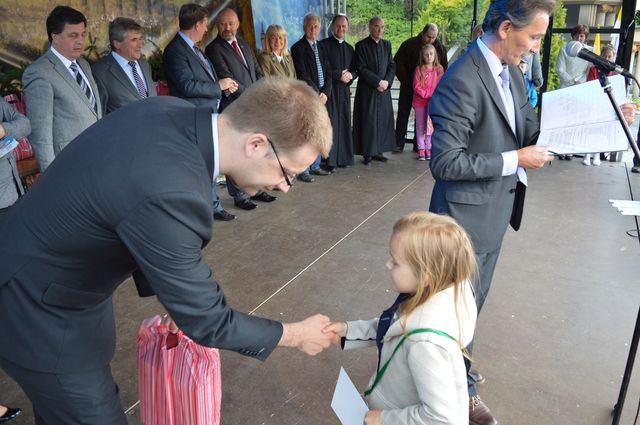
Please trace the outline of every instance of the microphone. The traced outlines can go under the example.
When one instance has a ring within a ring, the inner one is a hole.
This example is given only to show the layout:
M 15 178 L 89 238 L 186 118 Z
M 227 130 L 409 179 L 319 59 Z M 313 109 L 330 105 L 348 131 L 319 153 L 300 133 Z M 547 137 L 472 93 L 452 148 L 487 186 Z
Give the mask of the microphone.
M 598 69 L 609 72 L 612 71 L 622 75 L 628 78 L 634 79 L 633 75 L 622 67 L 599 56 L 587 48 L 585 48 L 583 44 L 577 41 L 571 41 L 565 46 L 565 51 L 569 57 L 577 57 L 582 59 L 595 65 Z

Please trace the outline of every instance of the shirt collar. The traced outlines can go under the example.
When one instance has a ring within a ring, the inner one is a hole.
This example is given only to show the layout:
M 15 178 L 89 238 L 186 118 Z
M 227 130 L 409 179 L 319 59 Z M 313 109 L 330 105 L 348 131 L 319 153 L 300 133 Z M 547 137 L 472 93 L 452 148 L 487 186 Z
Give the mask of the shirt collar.
M 111 52 L 111 53 L 114 59 L 123 67 L 128 66 L 129 61 L 114 51 Z M 136 60 L 132 61 L 136 63 L 137 66 L 137 62 Z
M 227 43 L 231 45 L 235 40 L 237 43 L 237 38 L 235 36 L 230 40 L 224 39 Z
M 212 132 L 213 138 L 214 160 L 214 170 L 213 175 L 214 185 L 216 179 L 220 173 L 219 154 L 219 150 L 218 127 L 218 118 L 219 114 L 213 112 L 212 117 Z
M 50 49 L 55 56 L 59 59 L 60 59 L 63 64 L 66 68 L 69 68 L 71 64 L 76 62 L 75 60 L 73 61 L 70 60 L 57 51 L 54 47 L 50 47 Z
M 317 39 L 314 41 L 309 40 L 305 35 L 305 38 L 310 45 L 317 44 L 318 40 Z
M 492 76 L 496 78 L 499 76 L 503 69 L 501 61 L 495 53 L 487 47 L 480 37 L 477 40 L 478 46 L 488 65 Z
M 345 40 L 346 39 L 341 39 L 337 37 L 335 35 L 333 36 L 341 45 Z
M 181 36 L 183 40 L 187 43 L 192 50 L 195 44 L 188 36 L 183 33 L 184 32 L 179 31 L 177 34 Z

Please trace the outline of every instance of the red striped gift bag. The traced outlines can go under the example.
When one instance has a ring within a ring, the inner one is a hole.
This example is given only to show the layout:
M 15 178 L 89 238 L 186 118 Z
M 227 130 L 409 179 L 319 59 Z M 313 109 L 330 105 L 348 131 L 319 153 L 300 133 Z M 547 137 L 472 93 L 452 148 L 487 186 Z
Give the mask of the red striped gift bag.
M 180 331 L 177 335 L 177 345 L 169 331 L 168 325 L 163 323 L 159 315 L 142 321 L 138 337 L 138 365 L 140 400 L 140 421 L 146 425 L 216 425 L 220 424 L 221 388 L 221 373 L 219 353 L 217 349 L 198 345 Z

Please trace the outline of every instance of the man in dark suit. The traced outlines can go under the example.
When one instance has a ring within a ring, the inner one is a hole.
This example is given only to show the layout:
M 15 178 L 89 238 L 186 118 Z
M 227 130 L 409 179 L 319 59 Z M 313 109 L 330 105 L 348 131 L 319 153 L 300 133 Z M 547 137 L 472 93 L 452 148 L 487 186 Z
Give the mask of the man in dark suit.
M 232 310 L 201 253 L 213 234 L 211 183 L 217 172 L 232 176 L 249 193 L 277 187 L 285 194 L 296 174 L 305 170 L 318 154 L 327 155 L 331 146 L 331 125 L 325 108 L 311 89 L 298 81 L 272 79 L 256 84 L 222 114 L 215 114 L 211 107 L 198 107 L 174 97 L 156 97 L 135 102 L 111 113 L 72 142 L 33 187 L 29 195 L 11 209 L 0 226 L 0 330 L 0 367 L 21 386 L 33 404 L 37 423 L 58 424 L 127 425 L 109 365 L 115 349 L 115 320 L 112 302 L 113 292 L 131 275 L 142 296 L 156 295 L 178 327 L 197 344 L 231 350 L 264 361 L 277 346 L 296 347 L 308 354 L 317 354 L 332 343 L 330 335 L 321 332 L 330 319 L 319 314 L 297 323 L 285 324 Z M 274 118 L 283 125 L 275 130 L 271 124 Z
M 332 85 L 330 72 L 331 66 L 329 60 L 323 47 L 318 41 L 320 30 L 320 19 L 318 15 L 312 14 L 307 14 L 304 18 L 303 24 L 304 36 L 292 46 L 291 53 L 296 73 L 298 79 L 304 81 L 317 92 L 322 102 L 326 104 L 331 94 Z M 309 174 L 324 176 L 330 174 L 320 168 L 321 157 L 319 156 L 311 166 L 308 171 L 299 176 L 299 179 L 306 182 L 313 182 L 313 178 Z
M 148 97 L 156 96 L 155 84 L 152 79 L 151 69 L 148 63 L 142 56 L 142 27 L 131 18 L 119 17 L 109 23 L 109 38 L 112 51 L 92 66 L 92 71 L 100 92 L 100 97 L 104 114 L 109 113 L 129 103 Z
M 32 125 L 30 141 L 42 173 L 68 143 L 102 116 L 102 108 L 96 83 L 93 78 L 88 62 L 81 57 L 84 47 L 87 19 L 81 12 L 66 6 L 56 6 L 46 19 L 47 32 L 51 48 L 25 69 L 22 79 L 26 101 L 26 111 Z
M 218 36 L 205 48 L 205 54 L 212 62 L 216 71 L 221 78 L 231 78 L 238 83 L 238 90 L 229 96 L 223 97 L 221 105 L 221 111 L 240 96 L 251 85 L 263 77 L 262 71 L 248 43 L 236 36 L 240 24 L 237 14 L 233 9 L 228 8 L 221 11 L 216 18 L 216 23 L 218 30 Z M 229 193 L 234 199 L 234 204 L 240 208 L 247 210 L 255 209 L 257 205 L 249 200 L 249 196 L 241 190 L 232 178 L 227 178 L 227 188 Z M 252 197 L 252 199 L 267 202 L 273 202 L 277 198 L 261 191 Z
M 537 117 L 529 101 L 522 74 L 517 67 L 522 56 L 537 52 L 555 6 L 555 0 L 533 0 L 523 3 L 506 0 L 496 0 L 491 3 L 483 24 L 485 32 L 447 71 L 439 82 L 430 104 L 430 113 L 434 127 L 431 170 L 436 180 L 429 209 L 434 212 L 449 214 L 465 228 L 473 242 L 478 262 L 478 277 L 474 283 L 477 308 L 480 312 L 489 290 L 504 235 L 509 222 L 517 229 L 522 212 L 526 179 L 525 168 L 541 168 L 545 162 L 553 159 L 545 147 L 535 145 L 539 131 Z M 470 424 L 497 424 L 491 412 L 478 396 L 475 387 L 477 375 L 469 373 Z
M 208 18 L 209 14 L 206 8 L 196 4 L 185 4 L 179 9 L 179 31 L 163 52 L 163 64 L 171 96 L 181 97 L 197 106 L 209 106 L 215 111 L 219 110 L 222 97 L 231 95 L 238 89 L 238 85 L 232 78 L 219 78 L 212 64 L 205 56 L 197 45 L 203 38 L 208 30 Z M 214 205 L 214 218 L 223 221 L 232 221 L 236 217 L 223 209 L 216 191 L 215 182 L 212 181 Z
M 416 36 L 405 40 L 400 46 L 394 57 L 394 61 L 396 66 L 396 76 L 401 84 L 399 93 L 395 132 L 396 140 L 396 146 L 393 153 L 402 152 L 404 148 L 409 116 L 412 108 L 413 90 L 413 80 L 414 72 L 419 62 L 419 56 L 421 48 L 427 44 L 432 44 L 436 50 L 437 57 L 440 64 L 445 71 L 448 66 L 447 54 L 445 46 L 437 40 L 438 32 L 438 26 L 434 23 L 427 23 L 421 33 Z M 417 146 L 414 136 L 414 145 Z

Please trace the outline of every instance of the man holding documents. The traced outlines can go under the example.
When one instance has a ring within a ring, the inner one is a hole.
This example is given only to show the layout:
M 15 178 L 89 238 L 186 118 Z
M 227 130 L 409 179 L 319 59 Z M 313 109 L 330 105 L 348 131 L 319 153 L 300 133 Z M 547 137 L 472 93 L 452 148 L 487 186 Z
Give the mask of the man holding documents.
M 31 129 L 29 120 L 6 101 L 0 97 L 0 222 L 10 206 L 14 204 L 17 200 L 24 192 L 13 153 L 13 149 L 10 148 L 10 139 L 18 140 L 29 135 Z M 5 150 L 5 144 L 8 149 Z
M 430 114 L 434 127 L 431 169 L 436 180 L 431 199 L 430 211 L 451 215 L 464 227 L 473 241 L 478 261 L 478 277 L 474 283 L 477 308 L 479 313 L 489 291 L 493 273 L 507 226 L 510 221 L 515 228 L 519 227 L 526 185 L 526 168 L 540 168 L 553 158 L 544 146 L 534 146 L 540 129 L 536 115 L 529 101 L 522 74 L 517 66 L 524 56 L 538 52 L 555 4 L 555 0 L 527 0 L 520 2 L 496 0 L 491 3 L 483 23 L 484 35 L 471 45 L 466 53 L 450 67 L 440 81 L 430 104 Z M 497 420 L 478 396 L 475 387 L 477 374 L 469 374 L 470 424 L 496 424 Z

